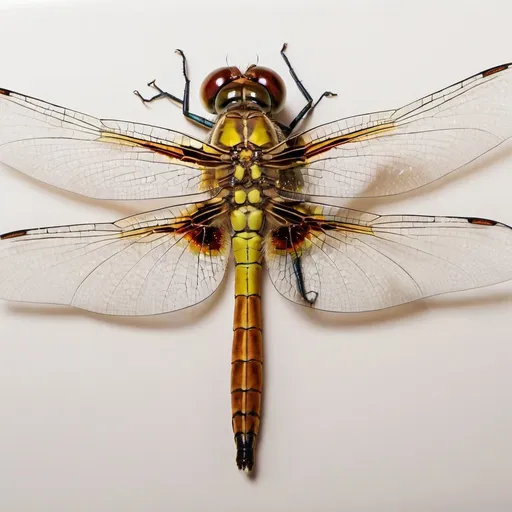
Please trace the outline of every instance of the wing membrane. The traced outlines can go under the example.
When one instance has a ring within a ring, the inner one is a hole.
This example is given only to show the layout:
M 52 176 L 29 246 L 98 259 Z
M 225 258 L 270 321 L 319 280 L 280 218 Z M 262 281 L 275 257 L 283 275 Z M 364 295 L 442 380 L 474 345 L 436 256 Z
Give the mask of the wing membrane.
M 229 253 L 230 236 L 223 224 L 225 205 L 220 202 L 212 205 L 167 208 L 127 218 L 114 223 L 76 225 L 16 231 L 0 236 L 0 298 L 17 301 L 48 303 L 69 305 L 96 312 L 115 315 L 150 315 L 181 309 L 198 303 L 213 293 L 223 278 Z
M 229 172 L 221 159 L 222 151 L 191 137 L 174 131 L 147 125 L 113 120 L 102 120 L 34 98 L 0 88 L 0 161 L 34 178 L 66 190 L 101 199 L 146 199 L 178 196 L 210 191 L 214 193 L 218 187 L 218 179 Z
M 311 306 L 323 310 L 342 312 L 359 312 L 381 309 L 413 301 L 428 296 L 485 286 L 512 279 L 512 230 L 509 226 L 486 219 L 405 215 L 390 215 L 382 216 L 341 208 L 306 205 L 306 213 L 293 211 L 294 223 L 285 225 L 291 235 L 278 237 L 276 229 L 272 230 L 266 240 L 266 260 L 272 282 L 279 292 L 291 301 L 306 305 L 306 300 L 317 298 Z M 272 214 L 282 223 L 284 218 L 293 218 L 279 207 Z M 296 259 L 300 261 L 302 281 L 298 280 Z
M 266 153 L 267 165 L 277 170 L 278 187 L 285 192 L 307 195 L 350 197 L 373 197 L 397 194 L 421 187 L 467 164 L 512 136 L 512 64 L 506 64 L 485 71 L 398 109 L 352 117 L 325 124 L 288 139 Z

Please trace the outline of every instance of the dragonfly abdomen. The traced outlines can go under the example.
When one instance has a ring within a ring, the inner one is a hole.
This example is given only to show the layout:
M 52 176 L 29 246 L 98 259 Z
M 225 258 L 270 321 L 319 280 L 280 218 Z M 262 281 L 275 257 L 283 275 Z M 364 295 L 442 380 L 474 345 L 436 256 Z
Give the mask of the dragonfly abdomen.
M 262 237 L 259 233 L 263 225 L 263 212 L 252 204 L 251 199 L 258 199 L 253 203 L 259 203 L 260 199 L 244 193 L 244 202 L 231 211 L 231 223 L 234 231 L 233 240 L 233 251 L 236 265 L 235 274 L 235 306 L 234 315 L 231 382 L 232 423 L 237 452 L 236 461 L 239 469 L 251 470 L 254 463 L 254 450 L 260 424 L 263 365 L 261 300 Z
M 231 391 L 233 433 L 237 449 L 236 461 L 239 469 L 251 470 L 254 463 L 254 447 L 260 424 L 262 385 L 262 367 L 263 363 L 262 344 L 261 297 L 255 294 L 245 295 L 236 295 L 235 302 L 234 329 L 232 355 Z

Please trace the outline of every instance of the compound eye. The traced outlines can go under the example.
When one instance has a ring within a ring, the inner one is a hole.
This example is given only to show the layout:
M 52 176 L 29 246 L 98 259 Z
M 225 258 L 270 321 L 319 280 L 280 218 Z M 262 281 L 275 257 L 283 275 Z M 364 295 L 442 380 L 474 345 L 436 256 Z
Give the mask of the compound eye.
M 225 67 L 219 68 L 211 72 L 204 80 L 201 86 L 200 93 L 201 100 L 206 110 L 211 113 L 215 113 L 215 100 L 220 90 L 225 86 L 241 76 L 240 70 L 236 67 Z
M 261 66 L 250 66 L 244 75 L 251 80 L 256 82 L 263 86 L 268 92 L 272 101 L 272 112 L 275 113 L 279 112 L 283 108 L 286 97 L 286 88 L 283 80 L 278 74 L 269 68 Z

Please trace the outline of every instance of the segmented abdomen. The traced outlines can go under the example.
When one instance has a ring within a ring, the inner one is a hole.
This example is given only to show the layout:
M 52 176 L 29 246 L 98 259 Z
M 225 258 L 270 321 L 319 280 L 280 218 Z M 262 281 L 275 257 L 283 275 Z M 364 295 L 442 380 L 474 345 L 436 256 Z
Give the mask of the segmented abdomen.
M 231 381 L 232 423 L 237 451 L 236 461 L 239 469 L 251 470 L 254 463 L 254 452 L 256 437 L 259 431 L 261 410 L 263 349 L 262 344 L 262 324 L 260 291 L 261 271 L 261 236 L 254 232 L 235 233 L 233 241 L 236 266 L 235 277 L 235 302 Z

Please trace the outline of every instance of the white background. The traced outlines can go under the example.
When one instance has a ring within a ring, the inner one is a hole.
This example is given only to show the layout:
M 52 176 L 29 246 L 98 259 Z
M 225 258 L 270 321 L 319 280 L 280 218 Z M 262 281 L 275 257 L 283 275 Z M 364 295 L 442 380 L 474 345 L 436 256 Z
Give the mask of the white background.
M 5 512 L 60 512 L 261 511 L 498 512 L 512 510 L 512 284 L 446 296 L 372 314 L 332 315 L 315 313 L 286 302 L 267 281 L 264 286 L 265 344 L 265 407 L 255 475 L 251 479 L 236 469 L 230 421 L 229 389 L 233 272 L 212 300 L 183 312 L 143 319 L 110 318 L 65 308 L 0 304 L 0 511 Z M 202 112 L 196 93 L 205 74 L 226 61 L 242 66 L 256 60 L 281 72 L 289 85 L 288 119 L 304 104 L 278 54 L 283 41 L 289 42 L 289 57 L 315 98 L 326 88 L 338 92 L 338 99 L 323 100 L 310 125 L 357 113 L 396 107 L 491 66 L 512 60 L 510 1 L 300 2 L 218 0 L 210 2 L 7 2 L 0 2 L 0 85 L 99 116 L 136 120 L 201 134 L 201 130 L 182 118 L 179 108 L 165 101 L 145 108 L 131 93 L 153 78 L 173 93 L 181 95 L 180 59 L 172 52 L 178 46 L 189 55 L 193 111 Z M 483 216 L 512 224 L 512 157 L 510 144 L 470 167 L 402 199 L 360 203 L 364 208 L 379 212 Z M 67 223 L 109 221 L 154 207 L 154 203 L 117 204 L 86 199 L 40 184 L 3 166 L 0 176 L 0 231 Z

